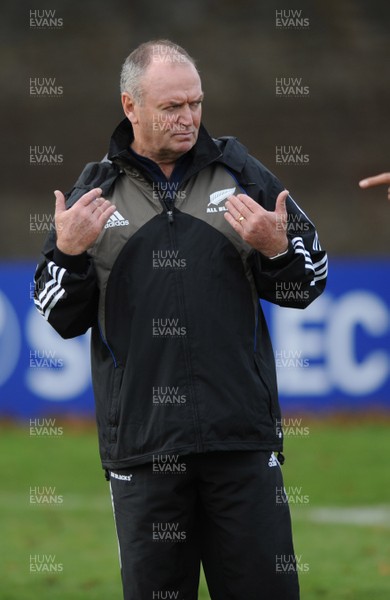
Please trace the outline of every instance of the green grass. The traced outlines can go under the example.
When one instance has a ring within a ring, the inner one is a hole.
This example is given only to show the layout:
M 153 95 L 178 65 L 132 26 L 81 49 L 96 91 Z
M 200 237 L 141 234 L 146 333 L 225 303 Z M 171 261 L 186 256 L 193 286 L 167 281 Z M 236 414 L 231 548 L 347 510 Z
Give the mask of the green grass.
M 121 591 L 116 540 L 108 488 L 99 464 L 96 435 L 93 429 L 79 430 L 65 424 L 62 437 L 30 437 L 28 429 L 3 427 L 0 432 L 0 463 L 1 469 L 0 498 L 0 600 L 82 600 L 121 599 Z M 389 430 L 387 423 L 379 422 L 370 424 L 348 424 L 311 423 L 308 436 L 288 436 L 285 445 L 286 462 L 283 468 L 286 489 L 298 488 L 308 501 L 305 505 L 292 505 L 295 551 L 310 569 L 301 576 L 302 600 L 388 600 L 390 594 L 390 524 L 371 526 L 310 522 L 305 516 L 316 507 L 341 507 L 390 505 Z M 55 487 L 55 494 L 64 498 L 60 505 L 32 505 L 29 500 L 30 486 Z M 55 573 L 30 573 L 30 555 L 55 555 L 54 563 L 63 566 L 63 571 Z M 202 577 L 199 600 L 208 600 L 207 588 Z
M 379 421 L 368 424 L 314 424 L 309 427 L 309 437 L 287 437 L 285 444 L 287 458 L 283 468 L 285 486 L 302 487 L 302 494 L 309 496 L 309 503 L 304 506 L 292 506 L 295 551 L 309 567 L 309 571 L 300 577 L 302 600 L 388 600 L 390 596 L 390 524 L 378 526 L 328 524 L 314 523 L 303 520 L 304 512 L 320 506 L 347 507 L 390 505 L 390 471 L 388 464 L 390 446 L 388 423 Z

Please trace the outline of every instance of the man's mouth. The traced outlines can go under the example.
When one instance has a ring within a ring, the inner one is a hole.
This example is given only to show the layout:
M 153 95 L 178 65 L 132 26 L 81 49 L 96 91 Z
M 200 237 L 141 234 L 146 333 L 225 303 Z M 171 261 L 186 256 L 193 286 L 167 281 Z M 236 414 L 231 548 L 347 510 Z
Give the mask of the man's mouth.
M 176 136 L 182 136 L 187 137 L 192 136 L 194 132 L 192 131 L 177 131 L 179 132 L 175 132 L 171 135 Z

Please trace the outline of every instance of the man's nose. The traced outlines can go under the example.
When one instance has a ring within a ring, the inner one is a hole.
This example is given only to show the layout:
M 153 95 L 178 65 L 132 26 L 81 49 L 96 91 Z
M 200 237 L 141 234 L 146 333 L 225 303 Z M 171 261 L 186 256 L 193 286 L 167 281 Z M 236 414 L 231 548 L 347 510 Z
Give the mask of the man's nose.
M 188 126 L 192 125 L 193 119 L 192 120 L 192 115 L 190 107 L 187 103 L 181 107 L 181 108 L 179 116 L 178 121 L 180 125 Z

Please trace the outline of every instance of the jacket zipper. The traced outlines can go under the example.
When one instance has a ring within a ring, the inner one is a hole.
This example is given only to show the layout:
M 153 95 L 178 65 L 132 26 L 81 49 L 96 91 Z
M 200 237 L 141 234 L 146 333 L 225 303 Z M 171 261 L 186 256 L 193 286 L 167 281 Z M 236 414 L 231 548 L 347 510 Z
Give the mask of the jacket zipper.
M 190 352 L 188 346 L 188 342 L 185 336 L 182 340 L 183 344 L 185 362 L 188 375 L 188 384 L 190 399 L 192 399 L 192 403 L 194 418 L 194 424 L 196 439 L 196 445 L 198 453 L 202 451 L 202 444 L 198 413 L 195 396 L 195 391 L 193 382 Z M 175 252 L 176 248 L 174 225 L 174 200 L 167 201 L 160 192 L 159 196 L 163 209 L 167 215 L 169 231 L 169 235 L 172 251 Z M 178 291 L 177 291 L 180 318 L 185 317 L 185 309 L 184 294 L 182 288 L 182 281 L 179 273 L 177 270 L 174 274 L 176 278 Z M 182 320 L 187 323 L 186 319 Z
M 170 199 L 169 204 L 166 199 L 162 197 L 161 193 L 159 193 L 159 198 L 163 208 L 164 211 L 164 208 L 167 215 L 169 224 L 173 224 L 174 222 L 174 213 L 173 215 L 174 201 Z

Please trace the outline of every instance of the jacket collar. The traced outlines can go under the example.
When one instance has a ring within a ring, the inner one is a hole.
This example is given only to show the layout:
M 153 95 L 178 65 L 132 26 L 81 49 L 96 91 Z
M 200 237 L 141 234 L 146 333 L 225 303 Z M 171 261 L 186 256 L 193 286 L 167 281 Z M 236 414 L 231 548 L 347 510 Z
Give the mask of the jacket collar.
M 240 173 L 246 161 L 247 153 L 246 149 L 234 138 L 230 137 L 222 138 L 215 140 L 209 135 L 205 127 L 201 124 L 199 131 L 198 138 L 194 146 L 188 153 L 192 159 L 185 175 L 185 180 L 187 180 L 195 174 L 213 162 L 218 162 L 223 164 L 228 167 Z M 126 117 L 119 124 L 114 131 L 110 142 L 108 156 L 109 160 L 116 162 L 117 160 L 125 162 L 139 169 L 140 165 L 135 156 L 128 150 L 134 138 L 132 125 Z

